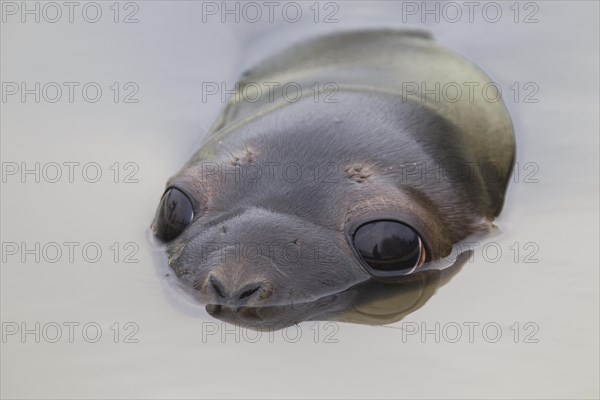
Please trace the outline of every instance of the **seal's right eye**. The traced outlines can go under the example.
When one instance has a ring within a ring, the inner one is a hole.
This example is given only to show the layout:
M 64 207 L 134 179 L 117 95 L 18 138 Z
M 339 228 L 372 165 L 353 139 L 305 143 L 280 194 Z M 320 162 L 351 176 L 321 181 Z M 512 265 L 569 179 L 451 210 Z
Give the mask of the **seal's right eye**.
M 425 261 L 426 253 L 422 242 L 417 232 L 407 225 L 396 221 L 381 220 L 370 222 L 360 226 L 354 235 L 354 246 L 363 260 L 369 267 L 371 272 L 377 275 L 406 275 L 412 273 Z
M 176 188 L 169 188 L 164 194 L 159 205 L 155 219 L 154 228 L 154 232 L 157 237 L 164 241 L 169 241 L 179 236 L 187 226 L 192 221 L 194 214 L 192 203 L 188 196 Z

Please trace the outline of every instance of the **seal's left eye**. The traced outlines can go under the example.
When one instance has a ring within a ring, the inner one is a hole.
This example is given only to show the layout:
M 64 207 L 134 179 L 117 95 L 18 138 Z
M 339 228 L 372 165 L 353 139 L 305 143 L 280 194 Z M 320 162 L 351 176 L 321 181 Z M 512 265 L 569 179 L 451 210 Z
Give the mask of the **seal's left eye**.
M 169 241 L 180 235 L 181 233 L 192 220 L 194 215 L 193 207 L 189 197 L 177 188 L 170 188 L 165 193 L 162 198 L 156 214 L 154 228 L 154 232 L 157 237 L 164 241 Z
M 380 220 L 367 223 L 359 227 L 355 233 L 353 239 L 355 248 L 364 261 L 369 267 L 370 272 L 375 275 L 406 275 L 411 273 L 425 261 L 426 255 L 425 249 L 419 235 L 409 226 L 396 221 Z

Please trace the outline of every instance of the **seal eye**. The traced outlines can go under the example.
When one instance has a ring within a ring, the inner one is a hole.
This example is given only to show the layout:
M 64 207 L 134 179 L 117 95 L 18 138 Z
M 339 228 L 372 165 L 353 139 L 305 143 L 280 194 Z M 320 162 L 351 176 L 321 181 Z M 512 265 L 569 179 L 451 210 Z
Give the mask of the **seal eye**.
M 164 241 L 169 241 L 177 237 L 193 219 L 194 213 L 192 204 L 188 196 L 176 188 L 169 188 L 163 196 L 157 211 L 154 228 L 154 232 L 157 237 Z
M 375 275 L 403 275 L 411 273 L 424 262 L 426 253 L 420 237 L 411 227 L 399 222 L 382 220 L 367 223 L 359 227 L 353 238 L 355 248 Z

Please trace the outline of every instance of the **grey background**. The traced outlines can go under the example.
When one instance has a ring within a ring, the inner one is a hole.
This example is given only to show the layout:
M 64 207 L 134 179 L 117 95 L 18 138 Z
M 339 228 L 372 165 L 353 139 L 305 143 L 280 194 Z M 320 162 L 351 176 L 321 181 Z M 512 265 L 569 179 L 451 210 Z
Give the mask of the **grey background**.
M 104 14 L 98 23 L 86 22 L 77 11 L 72 24 L 64 17 L 55 24 L 6 14 L 1 29 L 1 82 L 98 82 L 104 95 L 96 104 L 85 101 L 77 90 L 74 102 L 22 101 L 14 95 L 1 103 L 1 162 L 28 163 L 98 162 L 104 175 L 98 183 L 88 183 L 77 173 L 72 184 L 64 177 L 56 183 L 10 176 L 1 183 L 2 242 L 27 243 L 96 242 L 104 250 L 100 262 L 86 262 L 77 251 L 73 263 L 65 255 L 56 263 L 8 255 L 1 268 L 1 316 L 4 334 L 9 324 L 87 323 L 94 322 L 102 328 L 102 339 L 89 344 L 78 329 L 71 344 L 64 334 L 56 343 L 17 334 L 6 337 L 1 344 L 1 394 L 3 398 L 327 397 L 484 398 L 511 397 L 598 398 L 598 330 L 598 119 L 599 10 L 597 1 L 537 1 L 536 23 L 524 23 L 524 2 L 516 24 L 508 2 L 498 2 L 504 14 L 497 23 L 487 22 L 478 11 L 471 23 L 466 16 L 454 23 L 403 15 L 402 2 L 338 2 L 337 23 L 314 23 L 308 9 L 312 2 L 298 2 L 307 16 L 295 25 L 279 18 L 276 23 L 222 23 L 218 16 L 203 18 L 201 1 L 136 1 L 138 23 L 121 23 L 128 10 L 120 3 L 120 23 L 113 23 L 112 2 L 99 2 Z M 487 262 L 479 247 L 472 262 L 422 308 L 404 320 L 434 329 L 435 324 L 495 323 L 502 327 L 502 338 L 491 344 L 477 330 L 472 344 L 464 335 L 457 343 L 416 335 L 403 340 L 402 322 L 389 327 L 300 323 L 302 336 L 296 343 L 278 333 L 252 343 L 253 332 L 221 333 L 230 328 L 211 319 L 198 307 L 180 300 L 160 280 L 161 252 L 149 237 L 148 228 L 167 178 L 192 154 L 223 105 L 217 97 L 202 102 L 201 82 L 226 82 L 231 88 L 239 71 L 265 55 L 304 36 L 343 29 L 384 26 L 429 28 L 440 42 L 478 64 L 502 87 L 517 130 L 519 179 L 510 186 L 504 212 L 496 222 L 501 232 L 492 238 L 504 252 L 498 262 Z M 133 81 L 138 86 L 137 103 L 114 102 L 109 86 Z M 508 88 L 516 82 L 537 84 L 536 103 L 525 103 L 523 92 L 516 102 Z M 139 165 L 138 183 L 122 183 L 126 161 Z M 135 263 L 123 263 L 123 244 L 131 242 L 139 246 Z M 524 343 L 523 325 L 530 321 L 538 327 L 537 343 Z M 136 323 L 138 343 L 124 343 L 124 323 Z M 536 243 L 538 263 L 525 263 L 524 243 Z M 526 162 L 536 166 L 535 182 L 524 182 Z M 120 182 L 114 184 L 111 166 L 115 161 L 121 164 Z M 109 247 L 115 241 L 122 247 L 117 263 Z M 518 321 L 521 335 L 516 344 L 510 328 Z M 219 333 L 203 340 L 202 332 L 216 327 Z M 517 261 L 509 247 L 518 242 L 521 250 Z M 120 323 L 118 344 L 109 328 Z M 334 329 L 337 343 L 329 343 L 324 336 Z

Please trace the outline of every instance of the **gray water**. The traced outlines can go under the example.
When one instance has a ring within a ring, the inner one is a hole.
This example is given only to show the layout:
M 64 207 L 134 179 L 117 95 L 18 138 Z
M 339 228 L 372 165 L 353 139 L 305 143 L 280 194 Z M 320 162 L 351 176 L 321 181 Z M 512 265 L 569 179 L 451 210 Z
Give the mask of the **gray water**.
M 453 14 L 442 15 L 439 24 L 430 15 L 423 24 L 411 10 L 421 2 L 320 3 L 317 24 L 310 2 L 298 2 L 304 14 L 298 23 L 286 22 L 276 8 L 276 24 L 264 17 L 256 24 L 236 20 L 205 13 L 201 1 L 139 1 L 119 4 L 117 23 L 112 2 L 97 3 L 103 14 L 95 24 L 95 9 L 79 2 L 69 23 L 68 8 L 61 5 L 62 18 L 42 3 L 28 2 L 28 7 L 40 6 L 40 21 L 22 12 L 20 2 L 2 2 L 1 55 L 2 256 L 1 279 L 1 397 L 6 398 L 277 398 L 284 397 L 479 398 L 599 398 L 598 153 L 599 3 L 558 1 L 519 3 L 517 16 L 512 2 L 498 2 L 501 18 L 479 4 L 470 23 L 465 4 L 457 23 Z M 165 285 L 162 255 L 149 236 L 149 227 L 165 183 L 195 151 L 223 105 L 218 96 L 202 99 L 202 82 L 226 82 L 231 89 L 238 73 L 265 55 L 304 36 L 350 27 L 426 27 L 444 45 L 476 63 L 500 85 L 514 122 L 517 139 L 517 166 L 502 215 L 495 222 L 500 232 L 475 248 L 473 259 L 422 308 L 385 328 L 346 323 L 306 322 L 286 330 L 261 334 L 221 323 Z M 65 82 L 75 82 L 72 102 Z M 35 170 L 37 162 L 40 173 L 21 174 L 24 168 Z M 57 85 L 62 88 L 62 96 L 54 103 Z M 22 81 L 32 93 L 21 96 Z M 97 86 L 103 91 L 95 103 Z M 324 23 L 325 15 L 338 20 Z M 68 164 L 75 170 L 70 180 Z

